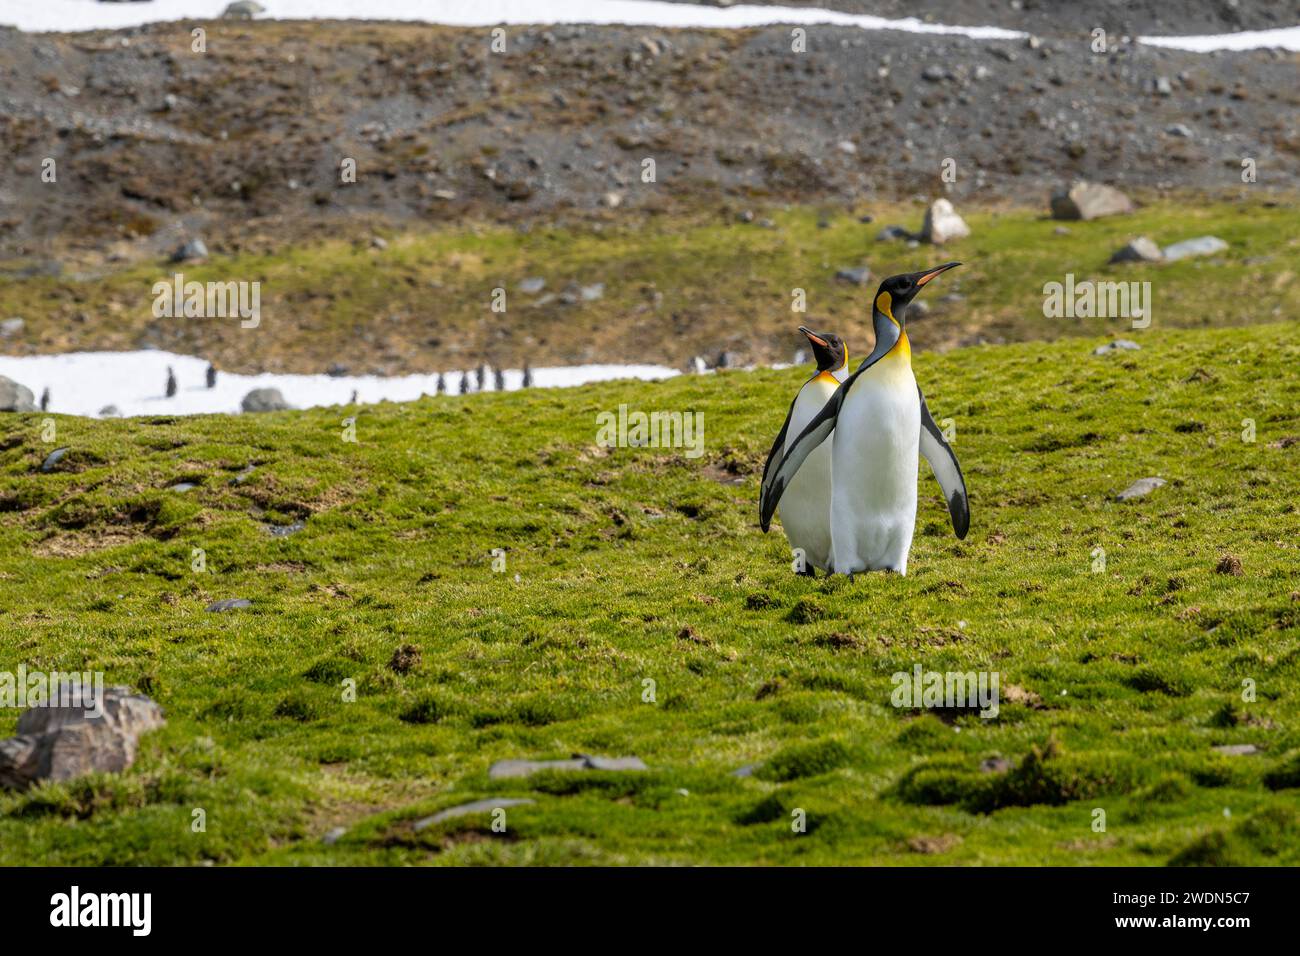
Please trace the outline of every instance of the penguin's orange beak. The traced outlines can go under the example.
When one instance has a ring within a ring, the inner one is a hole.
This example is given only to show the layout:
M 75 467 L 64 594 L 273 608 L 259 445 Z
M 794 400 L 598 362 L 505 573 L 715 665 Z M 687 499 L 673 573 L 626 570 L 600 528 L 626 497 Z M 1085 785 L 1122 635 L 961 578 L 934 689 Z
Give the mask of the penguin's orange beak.
M 946 271 L 962 264 L 959 262 L 953 261 L 928 271 L 921 273 L 915 281 L 917 288 L 922 287 L 934 278 Z
M 807 337 L 812 344 L 825 348 L 830 348 L 829 344 L 825 340 L 809 329 L 801 326 L 798 330 Z

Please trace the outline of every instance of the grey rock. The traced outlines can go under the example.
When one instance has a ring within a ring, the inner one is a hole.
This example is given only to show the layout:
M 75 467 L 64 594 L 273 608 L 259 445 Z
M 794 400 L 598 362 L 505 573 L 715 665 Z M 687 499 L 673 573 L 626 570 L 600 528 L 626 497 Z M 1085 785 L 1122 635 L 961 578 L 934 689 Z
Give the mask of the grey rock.
M 101 408 L 98 413 L 102 417 L 120 417 L 121 413 L 117 406 L 110 404 Z
M 1164 479 L 1157 477 L 1140 478 L 1117 495 L 1117 500 L 1124 501 L 1145 496 L 1167 483 Z
M 508 759 L 495 762 L 489 769 L 489 779 L 505 779 L 523 777 L 542 771 L 577 771 L 586 769 L 585 759 L 577 758 L 566 760 L 538 760 Z
M 0 742 L 0 787 L 23 790 L 42 780 L 65 781 L 93 772 L 119 773 L 131 766 L 137 756 L 139 736 L 164 724 L 160 706 L 146 696 L 133 694 L 125 687 L 105 688 L 101 699 L 96 699 L 94 688 L 63 683 L 60 687 L 61 706 L 31 707 L 19 717 L 16 736 Z
M 877 235 L 876 241 L 886 241 L 903 240 L 912 238 L 911 232 L 901 225 L 893 224 L 884 226 Z
M 1171 261 L 1176 261 L 1184 258 L 1214 254 L 1226 250 L 1229 244 L 1216 236 L 1203 236 L 1178 242 L 1164 248 L 1163 253 L 1166 260 Z
M 649 768 L 640 758 L 632 757 L 607 758 L 598 756 L 584 755 L 587 769 L 603 771 L 645 771 Z
M 644 771 L 649 768 L 637 757 L 623 757 L 611 758 L 588 755 L 579 755 L 566 760 L 540 760 L 512 759 L 497 761 L 489 769 L 489 779 L 503 779 L 523 777 L 541 771 L 578 771 L 593 770 L 616 771 Z
M 922 78 L 930 82 L 939 82 L 943 80 L 947 77 L 947 72 L 943 67 L 936 65 L 930 65 L 925 68 L 922 73 Z
M 209 254 L 208 249 L 202 239 L 196 238 L 186 242 L 175 250 L 171 257 L 171 261 L 175 263 L 203 259 L 207 258 Z
M 166 490 L 178 492 L 185 492 L 194 489 L 197 485 L 191 482 L 180 482 L 166 488 Z
M 1183 138 L 1193 138 L 1194 136 L 1192 129 L 1184 124 L 1179 123 L 1168 126 L 1165 131 L 1167 135 Z
M 982 761 L 979 768 L 983 773 L 1002 773 L 1010 770 L 1012 766 L 1011 761 L 1003 757 L 998 756 L 988 758 Z
M 1164 76 L 1158 76 L 1154 82 L 1153 87 L 1154 92 L 1161 96 L 1170 96 L 1173 92 L 1172 84 L 1168 77 Z
M 24 319 L 20 317 L 14 317 L 0 321 L 0 336 L 8 338 L 19 334 L 23 332 L 25 325 Z
M 1258 748 L 1252 744 L 1233 744 L 1229 745 L 1219 745 L 1212 748 L 1216 752 L 1230 756 L 1244 756 L 1253 755 L 1259 752 Z
M 1140 350 L 1141 346 L 1137 343 L 1126 339 L 1117 339 L 1099 346 L 1093 350 L 1093 355 L 1105 355 L 1117 351 L 1133 351 Z
M 24 386 L 4 376 L 0 376 L 0 411 L 17 412 L 34 412 L 38 410 L 33 392 Z
M 266 528 L 268 533 L 273 537 L 281 538 L 290 536 L 299 532 L 305 528 L 305 523 L 302 521 L 296 521 L 288 525 L 267 525 Z
M 752 777 L 761 765 L 756 763 L 745 765 L 731 772 L 730 776 L 741 778 L 745 778 Z
M 1072 183 L 1052 196 L 1050 205 L 1053 218 L 1067 220 L 1090 220 L 1104 216 L 1131 213 L 1134 207 L 1130 199 L 1117 189 L 1103 184 L 1097 184 L 1080 180 Z
M 968 226 L 955 210 L 951 202 L 945 198 L 940 198 L 933 201 L 927 209 L 920 237 L 925 241 L 935 245 L 941 245 L 949 241 L 970 236 L 970 230 Z
M 333 828 L 323 836 L 322 841 L 325 845 L 334 845 L 346 834 L 347 828 L 341 826 Z
M 235 609 L 247 608 L 252 606 L 252 602 L 246 599 L 225 599 L 219 600 L 209 605 L 204 609 L 208 612 L 215 612 L 217 613 Z
M 869 267 L 861 266 L 862 267 L 845 268 L 838 270 L 835 275 L 836 280 L 850 283 L 856 285 L 863 286 L 867 284 L 872 276 Z
M 526 798 L 489 798 L 449 808 L 428 817 L 422 818 L 415 823 L 413 829 L 418 832 L 430 826 L 449 819 L 476 813 L 490 813 L 496 810 L 510 807 L 535 804 L 534 800 Z
M 1152 240 L 1144 236 L 1139 236 L 1117 251 L 1112 255 L 1109 261 L 1113 263 L 1144 261 L 1152 262 L 1162 260 L 1164 256 L 1159 246 Z
M 253 0 L 237 0 L 227 5 L 221 15 L 222 19 L 237 20 L 253 20 L 256 15 L 265 12 L 265 8 Z
M 839 151 L 848 155 L 856 155 L 858 151 L 857 145 L 851 141 L 847 140 L 841 140 L 836 145 L 836 147 Z
M 588 302 L 597 301 L 603 298 L 605 288 L 604 283 L 595 283 L 590 285 L 582 286 L 580 290 L 580 295 L 582 300 Z
M 519 283 L 517 287 L 520 292 L 531 295 L 539 293 L 546 287 L 546 281 L 544 278 L 536 277 L 522 279 Z
M 330 377 L 342 377 L 347 375 L 349 371 L 349 367 L 337 362 L 332 362 L 326 369 L 326 375 Z
M 52 471 L 63 458 L 69 450 L 69 447 L 65 446 L 53 450 L 46 458 L 40 467 L 41 473 L 48 473 Z
M 287 410 L 291 408 L 277 388 L 259 388 L 251 391 L 245 395 L 241 402 L 241 409 L 247 413 L 258 413 Z
M 715 368 L 723 369 L 740 367 L 743 363 L 741 356 L 737 352 L 725 350 L 720 352 L 714 365 Z

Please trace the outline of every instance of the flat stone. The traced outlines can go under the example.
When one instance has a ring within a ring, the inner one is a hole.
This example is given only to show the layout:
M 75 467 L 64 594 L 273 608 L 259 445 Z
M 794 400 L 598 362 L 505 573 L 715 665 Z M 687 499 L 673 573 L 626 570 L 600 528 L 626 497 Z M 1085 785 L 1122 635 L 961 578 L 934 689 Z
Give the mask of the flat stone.
M 588 770 L 611 771 L 644 771 L 649 769 L 638 757 L 604 757 L 588 755 L 579 755 L 573 758 L 565 760 L 542 760 L 508 759 L 495 762 L 489 769 L 489 779 L 501 779 L 523 777 L 537 772 L 548 771 L 579 771 Z
M 54 449 L 45 459 L 40 467 L 42 473 L 50 473 L 64 457 L 70 448 L 66 446 Z
M 624 757 L 612 758 L 587 755 L 583 757 L 587 769 L 605 771 L 645 771 L 649 769 L 645 763 L 638 757 Z
M 1226 250 L 1229 244 L 1215 236 L 1203 236 L 1172 244 L 1164 248 L 1163 253 L 1166 260 L 1171 261 L 1176 261 L 1184 258 L 1214 254 Z
M 449 808 L 417 821 L 412 828 L 417 832 L 445 820 L 476 813 L 490 813 L 496 810 L 510 807 L 535 804 L 534 800 L 526 798 L 502 798 L 495 799 L 489 798 Z
M 324 835 L 322 842 L 327 845 L 334 845 L 346 834 L 347 828 L 341 826 L 333 828 Z
M 1164 479 L 1157 477 L 1149 477 L 1139 479 L 1117 495 L 1117 500 L 1124 501 L 1145 496 L 1167 483 Z
M 546 287 L 546 279 L 538 277 L 524 278 L 519 282 L 517 287 L 520 292 L 531 295 L 539 293 Z
M 180 482 L 166 488 L 170 491 L 183 492 L 194 489 L 197 485 L 191 482 Z
M 745 778 L 752 777 L 761 765 L 759 764 L 747 764 L 731 772 L 730 776 L 741 778 Z
M 301 521 L 297 521 L 287 525 L 269 525 L 265 526 L 268 533 L 273 537 L 281 538 L 290 536 L 299 532 L 305 528 L 305 523 Z
M 495 762 L 489 769 L 489 779 L 503 779 L 523 777 L 542 771 L 573 771 L 586 769 L 586 761 L 580 758 L 565 760 L 538 760 L 508 759 Z
M 876 237 L 876 241 L 890 241 L 908 239 L 912 238 L 911 232 L 903 226 L 895 224 L 891 224 L 882 228 Z
M 1141 346 L 1137 343 L 1131 340 L 1123 339 L 1117 339 L 1094 348 L 1092 355 L 1103 355 L 1118 351 L 1133 351 L 1140 350 Z
M 252 602 L 246 599 L 224 599 L 214 602 L 204 609 L 209 612 L 223 612 L 234 609 L 247 608 L 252 606 Z
M 838 280 L 861 286 L 867 284 L 871 277 L 870 269 L 865 266 L 860 267 L 839 269 L 834 276 Z
M 1212 749 L 1217 752 L 1230 756 L 1245 756 L 1255 754 L 1259 752 L 1258 748 L 1252 744 L 1215 745 Z

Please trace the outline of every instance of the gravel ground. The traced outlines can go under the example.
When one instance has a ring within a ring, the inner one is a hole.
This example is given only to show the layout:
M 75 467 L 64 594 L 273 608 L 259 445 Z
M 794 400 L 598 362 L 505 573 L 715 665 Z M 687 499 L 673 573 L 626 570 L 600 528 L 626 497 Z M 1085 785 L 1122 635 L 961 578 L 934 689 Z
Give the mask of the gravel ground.
M 1256 159 L 1262 189 L 1291 189 L 1300 170 L 1298 55 L 1272 51 L 1200 54 L 1120 44 L 1106 54 L 1093 53 L 1086 38 L 992 41 L 827 27 L 809 29 L 807 52 L 793 53 L 786 28 L 724 32 L 568 27 L 511 30 L 507 54 L 489 53 L 487 32 L 402 24 L 332 23 L 209 23 L 206 53 L 190 50 L 190 22 L 113 32 L 36 36 L 0 29 L 0 149 L 14 159 L 0 186 L 0 255 L 11 257 L 92 248 L 128 258 L 170 250 L 179 234 L 197 232 L 220 242 L 253 230 L 287 239 L 310 235 L 321 221 L 368 216 L 409 224 L 479 217 L 525 221 L 717 202 L 728 197 L 840 203 L 933 194 L 946 157 L 957 162 L 953 199 L 1042 203 L 1060 181 L 1081 175 L 1141 190 L 1219 190 L 1238 186 L 1242 157 Z M 343 158 L 357 160 L 357 183 L 340 182 Z M 646 159 L 655 161 L 656 185 L 641 182 Z M 46 158 L 56 161 L 57 183 L 41 179 Z

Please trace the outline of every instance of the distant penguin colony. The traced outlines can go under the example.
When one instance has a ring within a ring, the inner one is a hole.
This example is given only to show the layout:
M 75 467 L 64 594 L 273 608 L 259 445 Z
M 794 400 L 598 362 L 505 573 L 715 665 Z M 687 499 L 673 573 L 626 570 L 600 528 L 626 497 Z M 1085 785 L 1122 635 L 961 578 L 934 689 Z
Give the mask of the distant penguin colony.
M 883 281 L 873 301 L 874 351 L 838 385 L 801 430 L 795 427 L 818 397 L 818 390 L 808 390 L 822 375 L 823 354 L 817 352 L 819 372 L 802 387 L 768 458 L 760 494 L 760 527 L 767 532 L 778 505 L 782 505 L 782 520 L 792 546 L 803 548 L 809 565 L 849 576 L 864 570 L 885 570 L 905 575 L 916 519 L 918 457 L 924 454 L 941 486 L 956 535 L 964 540 L 970 523 L 968 494 L 958 461 L 930 413 L 911 369 L 911 350 L 905 327 L 907 306 L 927 283 L 960 263 L 954 262 L 923 272 L 892 276 Z M 801 329 L 815 348 L 828 348 L 830 337 Z M 831 546 L 827 555 L 820 517 L 825 513 Z M 828 449 L 829 475 L 825 468 Z

